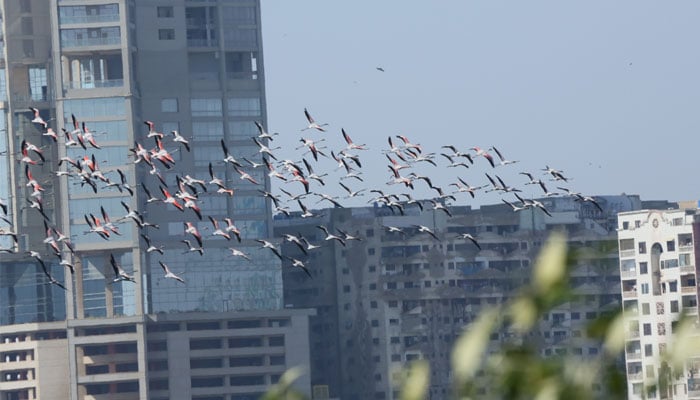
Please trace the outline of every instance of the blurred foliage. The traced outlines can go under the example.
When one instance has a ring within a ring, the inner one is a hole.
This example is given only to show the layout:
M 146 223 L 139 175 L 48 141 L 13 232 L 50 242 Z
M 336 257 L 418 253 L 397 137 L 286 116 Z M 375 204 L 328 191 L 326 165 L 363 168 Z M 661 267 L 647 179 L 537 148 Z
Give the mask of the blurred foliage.
M 620 309 L 609 312 L 600 312 L 598 318 L 589 322 L 583 339 L 596 341 L 602 345 L 604 351 L 594 356 L 576 356 L 571 354 L 542 356 L 537 345 L 527 340 L 536 337 L 539 322 L 545 314 L 576 297 L 569 283 L 569 273 L 579 260 L 585 260 L 617 250 L 613 248 L 584 248 L 568 249 L 565 235 L 554 233 L 547 241 L 533 268 L 531 281 L 508 303 L 486 309 L 467 327 L 454 345 L 451 360 L 453 388 L 453 398 L 460 400 L 475 399 L 571 399 L 627 398 L 627 389 L 623 354 L 625 346 L 627 318 Z M 646 393 L 669 391 L 669 382 L 682 376 L 684 364 L 689 357 L 700 356 L 700 340 L 694 319 L 682 315 L 676 326 L 672 348 L 662 359 L 658 382 L 646 382 Z M 410 364 L 404 374 L 400 400 L 425 400 L 430 383 L 430 364 L 425 360 L 419 360 Z M 290 392 L 290 382 L 281 380 L 263 399 L 268 400 L 299 399 L 298 394 Z M 499 342 L 498 347 L 490 347 L 491 334 L 513 332 L 505 341 Z

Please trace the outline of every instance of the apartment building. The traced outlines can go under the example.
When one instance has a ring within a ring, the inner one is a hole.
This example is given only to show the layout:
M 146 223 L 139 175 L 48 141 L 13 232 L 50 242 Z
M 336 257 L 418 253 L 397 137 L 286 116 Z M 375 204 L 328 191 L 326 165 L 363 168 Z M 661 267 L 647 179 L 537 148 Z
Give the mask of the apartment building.
M 594 356 L 601 352 L 600 343 L 586 339 L 585 326 L 603 312 L 621 308 L 618 257 L 615 247 L 618 212 L 641 209 L 642 203 L 638 196 L 596 196 L 603 212 L 592 204 L 578 202 L 569 197 L 552 197 L 541 200 L 553 216 L 547 216 L 536 208 L 517 212 L 503 204 L 484 206 L 476 210 L 466 206 L 450 206 L 452 217 L 441 211 L 421 210 L 416 205 L 405 205 L 403 216 L 386 207 L 336 208 L 324 210 L 318 218 L 302 218 L 296 214 L 275 217 L 275 234 L 280 237 L 285 234 L 302 235 L 321 248 L 308 252 L 308 257 L 292 242 L 284 242 L 283 252 L 306 263 L 314 279 L 309 279 L 301 269 L 283 264 L 285 301 L 291 307 L 316 308 L 317 314 L 311 320 L 311 383 L 315 389 L 343 399 L 396 399 L 401 368 L 414 359 L 430 360 L 431 374 L 430 399 L 450 399 L 450 352 L 457 337 L 485 306 L 507 302 L 530 277 L 531 268 L 542 245 L 552 230 L 566 231 L 570 248 L 588 248 L 594 255 L 579 260 L 571 275 L 571 283 L 578 296 L 545 316 L 528 340 L 536 344 L 544 356 L 563 354 Z M 318 224 L 334 232 L 337 228 L 361 237 L 363 241 L 350 241 L 343 246 L 335 241 L 326 242 Z M 494 349 L 513 336 L 504 330 L 494 334 L 490 344 Z M 430 228 L 440 240 L 418 230 L 419 224 Z M 461 235 L 469 233 L 477 240 L 479 247 Z M 398 228 L 403 232 L 389 231 L 389 226 Z M 479 392 L 486 395 L 488 388 L 481 387 Z
M 624 309 L 630 317 L 625 355 L 629 399 L 656 398 L 692 399 L 700 397 L 698 370 L 700 359 L 689 359 L 682 371 L 672 371 L 662 357 L 673 345 L 673 332 L 682 312 L 697 321 L 698 316 L 697 259 L 697 236 L 700 226 L 696 207 L 684 209 L 671 210 L 665 209 L 647 209 L 619 214 L 618 229 L 621 290 Z M 657 389 L 647 391 L 654 385 L 658 385 Z

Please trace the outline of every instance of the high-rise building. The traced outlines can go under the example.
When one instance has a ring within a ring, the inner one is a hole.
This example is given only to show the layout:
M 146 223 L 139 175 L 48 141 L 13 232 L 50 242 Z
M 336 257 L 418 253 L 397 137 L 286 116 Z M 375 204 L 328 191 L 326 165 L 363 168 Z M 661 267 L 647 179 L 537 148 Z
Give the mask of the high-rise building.
M 450 356 L 455 340 L 483 308 L 510 300 L 530 278 L 532 267 L 542 245 L 553 230 L 566 231 L 569 248 L 600 250 L 595 257 L 579 260 L 571 272 L 571 285 L 577 296 L 574 300 L 558 306 L 547 314 L 527 340 L 537 345 L 543 356 L 572 355 L 592 358 L 601 352 L 601 343 L 586 338 L 586 325 L 604 312 L 620 309 L 620 286 L 617 254 L 609 244 L 616 240 L 617 212 L 641 209 L 642 203 L 638 196 L 596 196 L 602 211 L 592 204 L 575 201 L 572 197 L 552 197 L 541 200 L 552 216 L 534 208 L 516 212 L 504 204 L 483 206 L 478 209 L 462 206 L 450 206 L 451 217 L 441 210 L 421 210 L 415 205 L 404 204 L 404 216 L 388 207 L 339 208 L 325 210 L 316 218 L 303 218 L 297 213 L 275 218 L 275 235 L 302 235 L 313 244 L 323 246 L 305 254 L 292 241 L 284 241 L 284 253 L 304 261 L 314 278 L 309 280 L 301 269 L 284 265 L 285 302 L 290 306 L 317 309 L 310 323 L 311 357 L 311 382 L 314 389 L 342 399 L 397 399 L 402 367 L 412 360 L 423 359 L 430 361 L 431 373 L 430 399 L 451 399 Z M 338 229 L 360 237 L 363 241 L 349 240 L 344 246 L 336 241 L 324 242 L 325 235 L 316 225 L 324 225 L 333 233 Z M 512 332 L 502 330 L 491 336 L 490 346 L 494 349 L 513 338 Z M 437 237 L 418 231 L 418 225 L 428 227 Z M 479 393 L 486 395 L 489 388 L 481 387 Z M 477 245 L 464 234 L 472 235 Z
M 621 291 L 624 309 L 629 315 L 628 335 L 625 352 L 628 393 L 630 399 L 655 398 L 666 398 L 683 399 L 700 398 L 700 359 L 689 359 L 682 371 L 673 370 L 662 358 L 673 344 L 673 336 L 676 324 L 683 312 L 693 319 L 698 319 L 698 287 L 697 283 L 698 247 L 697 236 L 700 231 L 700 222 L 696 208 L 670 210 L 647 210 L 619 213 L 618 229 Z
M 4 0 L 0 2 L 3 32 L 0 88 L 0 200 L 8 202 L 7 221 L 0 221 L 0 230 L 18 233 L 17 246 L 10 235 L 0 235 L 0 248 L 17 252 L 0 254 L 0 399 L 165 398 L 254 399 L 288 367 L 308 363 L 307 311 L 283 310 L 280 260 L 271 253 L 261 251 L 252 239 L 266 238 L 273 233 L 269 202 L 256 189 L 269 189 L 269 178 L 262 172 L 243 166 L 261 185 L 240 179 L 235 169 L 223 161 L 222 143 L 234 158 L 261 162 L 261 155 L 250 138 L 258 134 L 254 122 L 266 123 L 260 11 L 258 0 L 216 1 L 52 0 Z M 144 189 L 161 198 L 161 186 L 176 193 L 178 176 L 209 180 L 209 165 L 214 173 L 236 192 L 236 197 L 197 187 L 202 220 L 189 208 L 183 212 L 164 202 L 148 202 Z M 154 161 L 153 169 L 130 150 L 138 143 L 149 149 L 157 146 L 156 133 L 163 133 L 162 143 L 175 160 L 174 166 Z M 72 275 L 47 248 L 45 222 L 55 237 L 60 230 L 74 244 L 74 255 L 64 249 L 64 259 L 76 267 Z M 107 180 L 94 179 L 97 188 L 74 176 L 56 176 L 55 170 L 74 171 L 68 164 L 69 157 L 84 166 L 96 162 Z M 210 217 L 224 225 L 223 218 L 230 217 L 241 232 L 242 243 L 214 237 Z M 74 131 L 73 116 L 78 122 L 78 131 L 91 131 L 96 145 L 68 146 L 61 130 Z M 196 241 L 185 232 L 185 223 L 192 223 L 204 236 L 204 253 L 188 252 L 182 240 Z M 39 145 L 46 161 L 35 165 L 20 161 L 23 141 Z M 56 144 L 36 122 L 30 108 L 35 108 L 59 136 Z M 126 216 L 127 208 L 141 212 L 145 220 L 160 226 L 141 229 Z M 107 222 L 108 216 L 115 227 L 107 241 L 89 225 Z M 115 280 L 112 259 L 135 281 Z M 67 289 L 51 283 L 37 259 L 26 252 L 38 251 L 48 273 Z M 163 278 L 162 261 L 187 283 Z M 229 255 L 232 242 L 254 261 Z M 173 141 L 172 130 L 189 139 L 190 149 Z M 144 235 L 165 254 L 146 250 Z M 38 194 L 29 177 L 41 183 L 43 190 Z M 45 217 L 35 208 L 40 194 Z M 298 382 L 307 391 L 308 377 Z

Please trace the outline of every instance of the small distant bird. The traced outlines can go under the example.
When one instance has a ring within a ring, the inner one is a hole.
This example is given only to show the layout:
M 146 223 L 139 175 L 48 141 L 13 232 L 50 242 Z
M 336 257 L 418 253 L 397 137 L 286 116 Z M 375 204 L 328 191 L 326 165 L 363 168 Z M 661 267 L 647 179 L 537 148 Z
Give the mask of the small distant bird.
M 437 236 L 431 229 L 426 226 L 420 225 L 415 225 L 416 229 L 417 227 L 418 232 L 425 233 L 427 233 L 435 239 L 439 241 L 440 240 Z
M 310 129 L 315 129 L 322 132 L 325 132 L 325 128 L 324 130 L 323 127 L 329 125 L 326 123 L 322 124 L 318 124 L 310 114 L 306 108 L 305 107 L 304 112 L 304 113 L 309 124 L 306 128 L 302 129 L 302 131 Z
M 185 283 L 184 279 L 174 274 L 168 267 L 168 266 L 161 261 L 158 261 L 160 265 L 165 273 L 164 277 L 167 278 L 176 280 L 184 284 Z
M 289 257 L 285 257 L 288 258 L 292 263 L 292 267 L 296 267 L 301 269 L 306 273 L 309 278 L 313 278 L 310 272 L 306 266 L 302 261 L 295 258 Z
M 327 235 L 324 239 L 325 241 L 334 240 L 335 240 L 345 247 L 346 245 L 345 240 L 339 236 L 330 233 L 326 227 L 322 225 L 317 225 L 316 227 L 321 230 Z
M 267 248 L 271 250 L 276 256 L 282 260 L 283 260 L 283 257 L 280 252 L 279 249 L 270 242 L 265 240 L 259 239 L 255 239 L 255 241 L 261 244 L 261 248 Z
M 377 70 L 381 72 L 385 72 L 385 70 L 381 67 L 376 67 L 376 71 Z
M 181 135 L 177 130 L 172 130 L 171 133 L 173 136 L 173 141 L 181 143 L 186 148 L 187 152 L 190 152 L 189 141 L 182 136 Z
M 398 233 L 402 235 L 403 237 L 405 234 L 405 232 L 400 228 L 393 226 L 382 226 L 390 233 Z
M 110 254 L 110 263 L 114 271 L 115 276 L 112 282 L 115 283 L 121 281 L 126 281 L 135 282 L 135 278 L 132 276 L 127 274 L 123 268 L 117 264 L 113 254 Z
M 159 253 L 162 255 L 164 254 L 163 250 L 163 246 L 158 247 L 152 244 L 152 243 L 150 239 L 147 235 L 143 234 L 139 235 L 143 238 L 146 243 L 146 248 L 145 250 L 147 253 L 154 252 L 154 251 Z
M 230 252 L 231 250 L 231 255 L 243 258 L 249 261 L 252 259 L 245 253 L 237 249 L 233 248 L 229 248 Z
M 185 254 L 189 252 L 197 252 L 201 255 L 203 255 L 204 252 L 202 247 L 193 247 L 190 241 L 185 239 L 180 241 L 185 244 L 188 248 L 188 250 L 182 254 Z
M 471 241 L 480 251 L 481 249 L 481 247 L 477 241 L 471 234 L 467 233 L 462 233 L 455 238 L 460 239 L 467 239 Z

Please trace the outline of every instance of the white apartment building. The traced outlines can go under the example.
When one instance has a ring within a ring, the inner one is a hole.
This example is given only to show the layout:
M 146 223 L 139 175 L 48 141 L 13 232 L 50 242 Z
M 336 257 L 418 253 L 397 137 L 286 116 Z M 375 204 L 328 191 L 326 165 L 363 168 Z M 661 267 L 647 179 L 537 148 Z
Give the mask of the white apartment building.
M 618 213 L 618 231 L 621 287 L 624 310 L 631 316 L 625 354 L 628 395 L 630 399 L 655 398 L 692 399 L 700 398 L 700 376 L 698 370 L 700 359 L 687 361 L 684 371 L 672 371 L 663 360 L 663 355 L 672 345 L 674 327 L 683 310 L 691 316 L 697 318 L 698 287 L 696 281 L 697 233 L 700 226 L 696 209 L 679 209 L 675 210 L 646 210 Z M 646 391 L 651 385 L 658 385 L 656 389 Z

